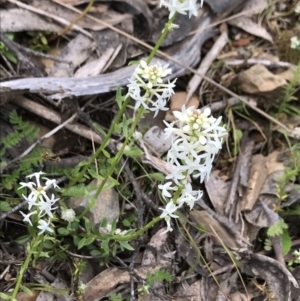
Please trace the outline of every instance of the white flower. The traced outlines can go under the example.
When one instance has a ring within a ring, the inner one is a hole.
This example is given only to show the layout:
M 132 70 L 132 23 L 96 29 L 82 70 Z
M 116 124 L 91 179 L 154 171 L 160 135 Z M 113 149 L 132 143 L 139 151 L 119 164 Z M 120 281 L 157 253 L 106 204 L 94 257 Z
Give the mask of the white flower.
M 296 5 L 295 12 L 296 14 L 300 14 L 300 3 L 297 7 Z
M 52 232 L 53 234 L 54 230 L 50 227 L 50 221 L 49 219 L 47 223 L 45 220 L 41 219 L 40 219 L 38 223 L 40 224 L 36 227 L 41 230 L 38 234 L 39 235 L 43 234 L 46 231 Z
M 30 196 L 32 197 L 26 197 L 26 196 L 22 194 L 23 198 L 27 201 L 29 211 L 30 209 L 31 211 L 32 206 L 36 206 L 37 202 L 36 203 L 37 199 L 37 198 Z
M 47 195 L 43 196 L 45 197 L 45 201 L 44 199 L 41 199 L 39 203 L 36 205 L 38 206 L 40 211 L 39 214 L 40 217 L 45 215 L 46 214 L 50 217 L 51 217 L 52 219 L 53 215 L 51 211 L 53 211 L 58 208 L 57 207 L 53 208 L 52 205 L 59 200 L 59 198 L 55 199 L 55 197 L 53 193 L 51 196 L 51 200 Z
M 289 46 L 293 49 L 295 49 L 300 50 L 300 39 L 296 36 L 295 36 L 290 39 L 291 43 L 291 46 Z
M 171 187 L 172 183 L 173 182 L 168 182 L 164 184 L 161 184 L 157 187 L 162 190 L 162 195 L 164 199 L 169 198 L 172 196 L 169 192 L 168 190 L 171 190 L 176 191 L 177 189 L 177 187 Z
M 52 180 L 45 177 L 42 178 L 46 180 L 45 186 L 45 190 L 46 189 L 49 187 L 53 186 L 53 188 L 61 188 L 55 183 L 57 183 L 56 179 L 52 179 Z
M 69 222 L 70 222 L 74 221 L 76 214 L 75 216 L 75 211 L 72 209 L 65 209 L 67 210 L 63 210 L 61 213 L 61 218 L 66 221 Z
M 146 61 L 141 60 L 139 65 L 136 68 L 132 76 L 129 80 L 128 89 L 128 96 L 129 96 L 136 101 L 135 105 L 135 109 L 138 109 L 141 105 L 145 108 L 155 112 L 155 117 L 159 110 L 167 110 L 166 106 L 167 102 L 172 94 L 174 94 L 174 90 L 176 79 L 171 82 L 169 80 L 167 84 L 163 83 L 163 78 L 171 74 L 171 69 L 168 68 L 168 64 L 164 66 L 158 64 L 152 65 L 147 65 Z M 148 104 L 153 105 L 149 108 Z
M 26 222 L 28 222 L 32 227 L 32 223 L 30 219 L 30 216 L 36 213 L 36 211 L 31 212 L 26 215 L 27 214 L 24 214 L 21 210 L 20 212 L 24 218 L 23 221 Z
M 167 229 L 165 231 L 161 232 L 160 236 L 161 235 L 162 235 L 168 232 L 172 232 L 173 230 L 170 223 L 170 218 L 171 217 L 167 216 L 166 215 L 165 220 L 167 224 Z
M 165 218 L 167 216 L 175 218 L 179 217 L 178 216 L 173 214 L 178 208 L 173 202 L 172 200 L 166 205 L 165 209 L 161 208 L 158 208 L 164 212 L 160 215 L 161 218 Z
M 178 182 L 180 181 L 187 178 L 187 175 L 185 174 L 184 173 L 186 169 L 186 167 L 182 166 L 176 166 L 172 165 L 174 166 L 170 166 L 171 173 L 169 173 L 166 177 L 167 180 L 173 180 L 177 185 L 181 184 Z
M 161 0 L 160 2 L 160 6 L 164 6 L 169 9 L 170 13 L 169 15 L 169 19 L 173 17 L 173 15 L 177 12 L 185 15 L 188 11 L 189 13 L 189 17 L 190 19 L 191 15 L 197 16 L 197 11 L 200 6 L 201 8 L 203 4 L 203 0 L 201 0 L 201 4 L 197 4 L 197 0 Z
M 39 172 L 37 172 L 27 176 L 27 177 L 31 179 L 33 177 L 35 177 L 36 178 L 37 188 L 41 187 L 40 180 L 40 176 L 44 174 L 47 174 L 41 171 Z
M 178 206 L 179 208 L 185 203 L 190 207 L 190 211 L 194 206 L 194 203 L 202 197 L 203 193 L 202 191 L 198 190 L 193 190 L 191 185 L 190 183 L 186 183 L 185 187 L 181 195 L 177 201 L 178 202 Z
M 32 224 L 29 218 L 31 215 L 36 214 L 40 217 L 47 215 L 51 218 L 53 218 L 53 212 L 57 207 L 54 208 L 53 206 L 60 198 L 55 198 L 55 194 L 51 194 L 51 198 L 48 197 L 46 190 L 48 190 L 50 187 L 59 188 L 57 184 L 56 185 L 56 180 L 52 180 L 47 178 L 43 178 L 47 181 L 43 187 L 40 180 L 41 175 L 45 174 L 44 172 L 40 171 L 27 176 L 29 178 L 35 177 L 36 183 L 32 182 L 25 183 L 23 182 L 20 183 L 20 188 L 29 188 L 30 192 L 28 196 L 22 195 L 24 199 L 28 202 L 28 209 L 32 211 L 32 207 L 36 207 L 37 209 L 26 215 L 21 212 L 24 218 L 24 220 L 32 225 Z M 38 233 L 41 234 L 47 231 L 54 232 L 49 226 L 48 228 L 45 226 L 50 224 L 50 218 L 48 224 L 44 220 L 40 220 L 38 228 L 42 230 Z

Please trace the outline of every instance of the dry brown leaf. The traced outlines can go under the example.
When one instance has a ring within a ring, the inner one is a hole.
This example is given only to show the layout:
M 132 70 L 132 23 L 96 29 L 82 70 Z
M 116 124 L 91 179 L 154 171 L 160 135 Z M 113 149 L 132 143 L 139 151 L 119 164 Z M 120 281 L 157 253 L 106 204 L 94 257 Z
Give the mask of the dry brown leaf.
M 267 30 L 258 24 L 254 22 L 250 19 L 247 17 L 243 16 L 241 17 L 236 18 L 233 20 L 229 21 L 229 23 L 230 25 L 238 27 L 251 34 L 262 38 L 270 42 L 273 42 L 272 36 L 267 32 Z
M 85 64 L 85 65 L 78 69 L 74 75 L 74 77 L 79 78 L 81 78 L 95 76 L 99 75 L 102 71 L 112 55 L 113 55 L 114 51 L 114 49 L 112 48 L 108 48 L 101 56 L 101 57 L 95 60 L 93 60 Z
M 36 14 L 24 9 L 15 8 L 13 9 L 0 10 L 1 32 L 11 32 L 34 31 L 41 31 L 58 32 L 62 30 L 62 26 L 61 26 L 55 22 L 50 22 L 46 19 Z
M 64 63 L 59 62 L 55 62 L 49 73 L 49 76 L 54 77 L 69 77 L 73 76 L 74 72 L 74 68 L 78 67 L 80 65 L 88 59 L 92 54 L 96 47 L 93 43 L 91 39 L 87 37 L 82 34 L 78 34 L 75 38 L 70 41 L 61 51 L 58 58 L 66 62 L 72 62 L 72 65 Z
M 266 166 L 266 162 L 265 158 L 261 155 L 260 154 L 258 155 L 254 155 L 251 160 L 251 166 L 248 187 L 245 196 L 241 202 L 241 211 L 251 210 L 256 202 L 259 195 L 267 177 L 268 173 L 267 174 L 268 171 Z
M 204 227 L 208 233 L 212 233 L 211 227 L 212 227 L 222 240 L 222 243 L 226 245 L 227 247 L 232 248 L 237 248 L 238 246 L 233 236 L 229 234 L 225 228 L 215 219 L 205 211 L 202 211 L 194 210 L 190 212 L 190 217 L 192 221 L 198 225 L 204 226 Z M 212 236 L 213 240 L 219 244 L 221 244 L 221 243 L 213 234 Z
M 219 215 L 223 216 L 225 211 L 224 205 L 226 201 L 228 195 L 229 187 L 230 183 L 225 181 L 218 176 L 218 172 L 215 171 L 210 174 L 209 179 L 205 179 L 205 186 L 211 202 L 215 210 Z M 215 188 L 218 187 L 218 189 Z
M 270 72 L 265 66 L 261 65 L 255 65 L 247 70 L 240 73 L 237 77 L 237 81 L 240 89 L 244 92 L 251 94 L 260 94 L 272 96 L 269 94 L 272 92 L 276 93 L 282 88 L 286 85 L 286 81 L 281 77 Z
M 115 268 L 108 268 L 99 274 L 87 283 L 87 287 L 83 296 L 83 301 L 97 301 L 109 295 L 112 291 L 116 287 L 121 284 L 128 283 L 130 282 L 130 276 L 129 272 L 123 269 Z M 169 262 L 164 262 L 166 263 L 152 265 L 141 267 L 136 268 L 135 272 L 141 277 L 146 279 L 147 273 L 153 274 L 155 271 L 166 268 L 169 264 Z

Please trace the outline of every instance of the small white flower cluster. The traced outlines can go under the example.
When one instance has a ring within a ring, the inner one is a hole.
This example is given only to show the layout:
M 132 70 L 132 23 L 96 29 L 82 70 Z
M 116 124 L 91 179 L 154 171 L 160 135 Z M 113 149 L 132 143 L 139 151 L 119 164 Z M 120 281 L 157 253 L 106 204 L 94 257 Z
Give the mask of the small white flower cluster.
M 300 50 L 300 38 L 299 38 L 296 36 L 295 36 L 290 39 L 291 45 L 290 47 L 293 49 Z
M 160 110 L 169 110 L 166 107 L 167 102 L 172 94 L 174 94 L 173 88 L 175 87 L 176 78 L 173 82 L 168 81 L 168 83 L 164 85 L 162 78 L 167 76 L 167 75 L 171 74 L 171 69 L 168 69 L 168 64 L 164 66 L 157 65 L 153 65 L 149 66 L 145 61 L 141 60 L 139 66 L 135 70 L 133 76 L 129 80 L 130 83 L 127 85 L 128 89 L 128 96 L 129 96 L 136 101 L 135 109 L 138 109 L 141 105 L 150 110 L 155 112 L 154 118 Z M 148 106 L 149 102 L 153 106 L 149 108 Z
M 187 109 L 183 106 L 181 112 L 175 110 L 174 115 L 177 120 L 170 124 L 166 122 L 165 137 L 173 135 L 174 139 L 172 146 L 167 155 L 167 163 L 169 164 L 171 173 L 165 177 L 170 181 L 162 185 L 159 185 L 159 189 L 161 189 L 163 198 L 168 201 L 165 209 L 160 208 L 163 212 L 160 217 L 165 219 L 167 223 L 167 229 L 164 233 L 171 231 L 170 220 L 171 217 L 176 218 L 174 212 L 184 204 L 188 205 L 191 210 L 194 206 L 194 202 L 202 197 L 202 191 L 197 190 L 193 190 L 191 184 L 187 182 L 189 175 L 200 178 L 200 182 L 204 181 L 205 177 L 208 177 L 211 171 L 213 159 L 222 146 L 222 139 L 227 133 L 226 129 L 220 125 L 221 117 L 217 119 L 211 116 L 211 112 L 208 107 L 203 111 L 191 107 Z M 179 188 L 180 192 L 177 199 L 173 199 L 174 195 Z M 174 182 L 177 186 L 172 186 Z
M 61 218 L 66 221 L 69 222 L 75 221 L 74 220 L 76 215 L 74 210 L 70 208 L 71 209 L 68 209 L 62 210 L 61 214 Z
M 45 231 L 54 232 L 54 231 L 50 226 L 51 218 L 53 218 L 53 213 L 51 212 L 57 208 L 52 206 L 59 200 L 59 198 L 55 199 L 55 195 L 51 193 L 51 197 L 49 198 L 46 192 L 50 187 L 59 188 L 55 179 L 51 180 L 45 177 L 42 178 L 46 181 L 44 186 L 41 185 L 41 181 L 40 179 L 41 175 L 46 174 L 43 172 L 37 172 L 27 176 L 30 180 L 33 176 L 37 182 L 31 182 L 25 183 L 21 181 L 19 190 L 20 189 L 25 187 L 30 189 L 31 192 L 28 196 L 22 195 L 24 199 L 28 202 L 28 208 L 31 212 L 25 215 L 21 210 L 20 212 L 24 218 L 24 222 L 28 222 L 32 226 L 31 216 L 38 215 L 38 224 L 37 228 L 40 229 L 39 235 L 44 233 Z M 48 216 L 48 219 L 47 223 L 44 219 L 40 219 L 45 216 Z M 35 210 L 31 211 L 33 206 Z
M 295 13 L 298 15 L 300 15 L 300 4 L 298 4 L 295 9 Z
M 186 15 L 187 12 L 189 12 L 189 19 L 192 15 L 197 16 L 198 10 L 203 4 L 203 0 L 200 1 L 200 3 L 197 3 L 197 0 L 161 0 L 160 2 L 160 6 L 163 6 L 169 9 L 170 12 L 169 17 L 170 20 L 173 17 L 176 12 L 182 14 Z
M 101 228 L 100 231 L 106 234 L 110 234 L 123 236 L 126 235 L 129 230 L 122 230 L 118 228 L 113 232 L 115 233 L 111 233 L 112 231 L 112 225 L 108 223 L 106 226 Z

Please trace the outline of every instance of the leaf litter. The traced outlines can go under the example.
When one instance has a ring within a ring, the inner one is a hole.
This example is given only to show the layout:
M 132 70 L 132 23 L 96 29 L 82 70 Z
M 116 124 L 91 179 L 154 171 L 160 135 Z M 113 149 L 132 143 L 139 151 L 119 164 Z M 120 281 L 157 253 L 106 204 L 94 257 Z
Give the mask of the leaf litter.
M 68 300 L 77 298 L 79 284 L 75 271 L 80 261 L 92 263 L 80 272 L 86 288 L 80 297 L 84 300 L 107 300 L 113 294 L 134 300 L 255 300 L 299 301 L 299 267 L 294 261 L 294 252 L 299 250 L 299 195 L 300 152 L 299 145 L 300 106 L 299 102 L 300 66 L 300 53 L 291 49 L 288 41 L 278 47 L 278 40 L 282 41 L 284 36 L 299 32 L 299 17 L 294 13 L 295 1 L 269 2 L 263 0 L 206 1 L 198 16 L 190 20 L 182 16 L 178 17 L 179 28 L 168 36 L 156 60 L 169 65 L 174 71 L 169 80 L 179 76 L 176 94 L 170 101 L 170 110 L 149 123 L 140 121 L 143 137 L 136 140 L 142 153 L 133 160 L 130 156 L 124 164 L 128 167 L 118 180 L 122 185 L 110 193 L 115 196 L 108 202 L 97 202 L 99 212 L 109 212 L 109 203 L 120 202 L 120 208 L 114 213 L 125 225 L 133 214 L 132 226 L 143 225 L 155 215 L 155 209 L 161 205 L 157 190 L 161 176 L 169 172 L 163 158 L 171 142 L 162 138 L 163 120 L 172 120 L 173 113 L 183 105 L 199 107 L 209 106 L 216 113 L 223 116 L 230 133 L 212 173 L 204 185 L 206 193 L 191 213 L 182 210 L 177 227 L 172 233 L 159 235 L 165 229 L 156 226 L 131 244 L 135 251 L 125 251 L 111 257 L 105 265 L 100 266 L 98 256 L 91 256 L 88 248 L 76 249 L 69 237 L 68 258 L 54 265 L 49 259 L 42 260 L 28 270 L 24 284 L 34 281 L 52 289 L 39 293 L 37 284 L 32 290 L 34 294 L 19 293 L 17 300 Z M 47 126 L 49 134 L 41 134 L 33 144 L 24 139 L 2 155 L 6 163 L 0 166 L 3 177 L 17 169 L 20 160 L 30 154 L 34 146 L 53 138 L 43 152 L 46 159 L 42 164 L 56 173 L 57 166 L 74 168 L 80 160 L 87 160 L 92 151 L 91 144 L 100 144 L 103 138 L 91 125 L 95 123 L 107 130 L 118 109 L 113 95 L 119 85 L 123 90 L 135 67 L 127 65 L 129 61 L 146 57 L 151 43 L 155 43 L 169 12 L 159 7 L 158 1 L 119 1 L 95 2 L 91 10 L 62 36 L 58 35 L 88 5 L 89 1 L 28 1 L 7 0 L 0 4 L 1 31 L 0 39 L 9 53 L 17 58 L 18 64 L 12 63 L 0 48 L 1 141 L 15 130 L 9 117 L 12 110 L 16 110 L 27 121 L 37 127 Z M 7 292 L 14 284 L 19 262 L 25 259 L 25 244 L 16 245 L 15 240 L 25 231 L 20 225 L 20 214 L 9 211 L 5 225 L 1 222 L 0 291 Z M 148 286 L 149 275 L 162 270 L 167 271 L 172 277 L 173 281 L 158 280 Z M 40 52 L 33 50 L 33 42 L 29 42 L 28 31 L 35 31 L 40 46 L 49 46 L 48 50 Z M 3 179 L 1 190 L 13 199 L 18 199 Z M 237 93 L 229 96 L 225 90 L 213 84 L 210 79 Z M 6 197 L 1 195 L 0 206 L 2 221 Z M 239 98 L 250 99 L 254 106 L 250 107 L 242 103 Z M 103 159 L 100 168 L 105 172 L 108 159 Z M 260 115 L 253 107 L 261 108 L 268 116 Z M 283 124 L 291 131 L 285 132 L 274 120 Z M 153 175 L 151 185 L 142 178 Z M 114 138 L 122 145 L 122 137 L 115 133 Z M 7 39 L 6 33 L 13 33 L 13 41 Z M 189 179 L 194 187 L 198 185 L 193 179 Z M 17 206 L 12 202 L 9 207 Z

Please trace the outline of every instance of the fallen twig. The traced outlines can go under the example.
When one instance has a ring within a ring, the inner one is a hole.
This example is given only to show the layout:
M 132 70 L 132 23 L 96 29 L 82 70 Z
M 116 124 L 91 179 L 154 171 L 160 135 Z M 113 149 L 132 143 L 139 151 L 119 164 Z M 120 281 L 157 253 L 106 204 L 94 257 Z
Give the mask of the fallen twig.
M 203 78 L 203 74 L 204 75 L 205 75 L 213 62 L 228 42 L 228 33 L 227 26 L 224 22 L 220 27 L 221 34 L 216 41 L 213 46 L 201 62 L 201 63 L 197 70 L 197 74 L 195 74 L 189 82 L 187 88 L 186 105 L 190 99 L 197 88 L 200 84 Z M 202 76 L 199 76 L 200 73 Z

